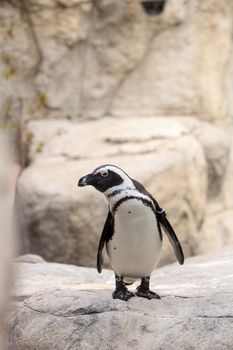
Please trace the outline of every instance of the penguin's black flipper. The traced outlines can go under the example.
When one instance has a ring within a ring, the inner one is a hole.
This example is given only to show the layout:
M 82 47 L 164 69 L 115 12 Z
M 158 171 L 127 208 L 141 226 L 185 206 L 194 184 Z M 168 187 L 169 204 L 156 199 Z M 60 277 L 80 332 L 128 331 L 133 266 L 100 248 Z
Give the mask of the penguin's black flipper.
M 104 225 L 102 233 L 100 238 L 97 255 L 97 269 L 100 274 L 102 270 L 103 259 L 102 254 L 102 252 L 103 248 L 106 242 L 108 242 L 111 238 L 113 234 L 113 226 L 114 228 L 113 220 L 114 222 L 113 217 L 110 211 L 111 210 L 109 210 L 107 218 Z
M 173 228 L 167 218 L 165 210 L 161 208 L 156 206 L 156 212 L 157 218 L 162 227 L 167 235 L 168 238 L 172 246 L 177 259 L 180 265 L 181 263 L 181 266 L 184 262 L 184 256 L 183 251 L 175 232 Z

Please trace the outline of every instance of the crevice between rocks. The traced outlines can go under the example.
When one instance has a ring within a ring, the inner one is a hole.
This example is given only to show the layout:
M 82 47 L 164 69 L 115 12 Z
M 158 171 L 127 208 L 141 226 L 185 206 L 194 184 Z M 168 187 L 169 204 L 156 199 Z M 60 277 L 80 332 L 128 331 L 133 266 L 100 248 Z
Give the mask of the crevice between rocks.
M 115 145 L 128 144 L 140 144 L 147 143 L 153 141 L 162 141 L 167 140 L 171 141 L 178 140 L 183 137 L 191 134 L 190 133 L 189 131 L 186 132 L 184 132 L 180 135 L 175 137 L 159 136 L 153 136 L 146 138 L 143 139 L 139 138 L 129 138 L 131 139 L 123 138 L 113 139 L 110 137 L 105 137 L 103 141 L 107 143 Z
M 171 319 L 181 319 L 185 320 L 190 319 L 233 319 L 233 315 L 219 315 L 215 316 L 211 315 L 204 315 L 172 316 L 158 316 L 157 314 L 153 315 L 151 315 L 138 311 L 133 310 L 131 309 L 127 306 L 128 310 L 121 310 L 117 309 L 113 310 L 98 311 L 94 311 L 86 313 L 79 313 L 79 312 L 69 315 L 67 315 L 57 314 L 45 311 L 38 310 L 24 304 L 23 306 L 31 310 L 32 311 L 37 313 L 50 315 L 55 317 L 59 317 L 67 319 L 76 317 L 77 316 L 85 316 L 102 314 L 119 312 L 123 314 L 128 313 L 135 314 L 138 316 L 143 316 L 155 319 L 161 320 L 166 319 L 170 320 Z
M 35 29 L 34 24 L 31 17 L 30 12 L 28 8 L 27 2 L 24 0 L 19 0 L 20 9 L 22 18 L 25 17 L 25 19 L 30 29 L 30 33 L 34 43 L 37 52 L 38 58 L 36 66 L 35 64 L 34 72 L 33 72 L 35 76 L 38 74 L 40 67 L 43 61 L 43 57 L 42 50 L 40 46 L 38 37 Z

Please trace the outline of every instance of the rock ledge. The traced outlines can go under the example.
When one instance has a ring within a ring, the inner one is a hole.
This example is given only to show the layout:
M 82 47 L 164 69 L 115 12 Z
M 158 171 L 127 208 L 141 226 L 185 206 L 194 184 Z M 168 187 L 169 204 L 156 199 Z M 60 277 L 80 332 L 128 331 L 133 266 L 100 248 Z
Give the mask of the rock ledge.
M 9 336 L 8 341 L 10 349 L 19 350 L 35 350 L 112 349 L 149 349 L 196 349 L 200 350 L 209 349 L 219 350 L 232 349 L 233 339 L 233 254 L 231 249 L 222 252 L 188 259 L 183 267 L 174 264 L 156 270 L 152 277 L 152 287 L 161 295 L 162 299 L 150 301 L 136 297 L 127 302 L 112 299 L 111 294 L 113 287 L 113 272 L 105 270 L 100 276 L 93 268 L 84 268 L 41 261 L 32 257 L 16 262 L 16 281 L 11 310 L 8 315 Z

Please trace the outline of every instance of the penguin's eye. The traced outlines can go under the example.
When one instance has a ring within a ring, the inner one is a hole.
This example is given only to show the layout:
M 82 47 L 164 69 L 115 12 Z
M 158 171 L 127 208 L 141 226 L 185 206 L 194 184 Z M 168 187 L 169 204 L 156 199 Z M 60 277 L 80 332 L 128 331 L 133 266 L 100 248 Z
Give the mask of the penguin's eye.
M 103 177 L 107 177 L 108 175 L 108 170 L 104 169 L 100 171 L 101 176 Z

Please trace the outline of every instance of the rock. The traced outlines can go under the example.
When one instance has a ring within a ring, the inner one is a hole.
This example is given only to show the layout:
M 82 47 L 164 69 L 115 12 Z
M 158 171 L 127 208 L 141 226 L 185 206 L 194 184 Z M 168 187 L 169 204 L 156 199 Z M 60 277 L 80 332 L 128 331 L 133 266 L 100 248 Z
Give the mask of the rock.
M 195 128 L 194 133 L 203 147 L 207 162 L 208 166 L 208 196 L 211 198 L 217 197 L 221 195 L 223 188 L 223 183 L 225 175 L 229 160 L 229 153 L 231 141 L 231 135 L 226 131 L 222 129 L 213 126 L 213 125 L 206 123 L 203 124 L 197 123 Z
M 223 199 L 224 207 L 227 209 L 233 208 L 233 143 L 231 143 L 229 159 L 228 160 L 228 167 L 227 167 L 223 181 Z
M 0 128 L 0 349 L 3 349 L 3 329 L 5 310 L 9 297 L 9 281 L 12 277 L 11 272 L 11 261 L 16 249 L 15 236 L 13 230 L 12 216 L 16 182 L 19 171 L 19 166 L 14 161 L 11 156 L 11 149 L 9 145 L 9 136 L 6 130 L 3 132 Z
M 233 224 L 232 220 L 233 214 L 233 209 L 225 210 L 221 207 L 216 210 L 210 210 L 206 216 L 206 218 L 203 223 L 202 228 L 199 234 L 200 243 L 199 248 L 199 253 L 206 253 L 210 251 L 215 251 L 215 250 L 223 248 L 224 246 L 228 246 L 233 244 Z M 204 236 L 204 241 L 203 239 Z
M 166 119 L 159 117 L 154 118 L 126 118 L 123 123 L 116 119 L 102 119 L 94 124 L 90 123 L 72 124 L 66 121 L 45 121 L 33 122 L 29 124 L 26 134 L 26 138 L 31 140 L 29 151 L 29 162 L 44 161 L 48 158 L 61 159 L 65 157 L 70 159 L 89 158 L 94 148 L 96 157 L 106 155 L 110 156 L 128 153 L 132 154 L 142 152 L 147 153 L 152 152 L 154 148 L 158 147 L 158 140 L 170 140 L 174 138 L 178 138 L 188 134 L 195 136 L 202 146 L 206 159 L 208 167 L 208 195 L 212 198 L 220 194 L 228 160 L 231 138 L 228 132 L 214 126 L 205 122 L 201 122 L 197 119 L 188 117 L 169 117 L 169 123 Z M 96 135 L 91 135 L 90 139 L 82 136 L 89 135 L 92 125 L 96 130 Z M 140 124 L 140 133 L 138 136 L 137 124 Z M 162 141 L 160 147 L 164 147 Z M 143 149 L 141 143 L 144 142 Z
M 24 263 L 41 263 L 46 261 L 41 257 L 41 256 L 33 254 L 25 254 L 20 256 L 15 259 L 15 262 Z
M 31 167 L 24 171 L 19 181 L 18 194 L 20 198 L 21 205 L 19 210 L 25 219 L 22 228 L 22 235 L 26 235 L 26 246 L 24 250 L 37 254 L 40 253 L 47 260 L 64 261 L 76 263 L 83 265 L 94 265 L 98 240 L 104 219 L 106 207 L 104 204 L 104 199 L 99 196 L 93 197 L 92 191 L 88 191 L 79 193 L 77 187 L 77 181 L 81 173 L 80 163 L 74 162 L 62 162 L 51 165 L 42 165 Z M 94 220 L 90 220 L 90 214 L 95 212 Z M 87 170 L 88 166 L 84 167 L 85 163 L 82 168 Z
M 110 114 L 115 116 L 176 115 L 194 115 L 201 119 L 209 120 L 216 124 L 226 125 L 232 110 L 230 81 L 231 73 L 232 25 L 232 0 L 223 0 L 218 3 L 212 0 L 197 0 L 190 2 L 182 0 L 168 0 L 160 13 L 152 15 L 145 13 L 141 1 L 100 0 L 93 2 L 75 0 L 63 1 L 30 0 L 18 6 L 6 1 L 2 4 L 0 18 L 0 41 L 2 52 L 0 65 L 1 71 L 1 107 L 10 98 L 9 114 L 13 121 L 15 116 L 44 117 L 66 117 L 79 118 L 102 117 Z
M 127 302 L 112 299 L 111 294 L 113 290 L 113 273 L 105 270 L 100 276 L 94 269 L 51 263 L 16 263 L 16 274 L 17 278 L 13 292 L 13 299 L 7 322 L 8 334 L 8 347 L 15 350 L 33 350 L 86 349 L 123 349 L 148 350 L 153 349 L 156 343 L 156 349 L 171 350 L 179 349 L 218 350 L 232 350 L 233 336 L 232 332 L 233 320 L 233 257 L 231 249 L 209 255 L 187 259 L 185 264 L 181 267 L 176 264 L 158 269 L 152 275 L 152 288 L 161 295 L 161 300 L 147 300 L 136 297 L 131 299 Z M 131 287 L 134 291 L 135 285 Z
M 221 169 L 220 165 L 224 163 L 228 164 L 218 173 L 222 175 L 214 180 L 213 178 L 212 189 L 215 185 L 215 190 L 212 194 L 215 193 L 216 197 L 211 199 L 206 208 L 206 212 L 204 221 L 200 231 L 198 234 L 200 243 L 199 249 L 199 253 L 205 253 L 208 251 L 213 251 L 222 247 L 232 244 L 233 240 L 233 224 L 232 220 L 233 214 L 233 184 L 232 180 L 233 176 L 233 149 L 231 145 L 231 149 L 228 153 L 228 157 L 222 159 L 218 164 L 216 170 Z M 213 145 L 211 153 L 217 155 L 222 152 L 220 146 L 217 150 Z M 217 192 L 216 189 L 221 189 Z
M 232 70 L 232 0 L 198 0 L 169 0 L 157 11 L 148 14 L 140 1 L 99 0 L 95 1 L 69 0 L 31 0 L 18 2 L 2 1 L 0 15 L 0 114 L 1 120 L 6 121 L 13 139 L 21 139 L 22 133 L 29 148 L 28 163 L 20 162 L 28 168 L 23 172 L 19 186 L 19 204 L 25 216 L 21 240 L 25 250 L 44 255 L 45 259 L 94 265 L 96 246 L 106 210 L 102 205 L 103 199 L 86 191 L 75 198 L 72 188 L 78 177 L 101 162 L 116 162 L 144 183 L 166 208 L 185 248 L 186 255 L 197 254 L 199 247 L 198 233 L 205 235 L 209 222 L 204 209 L 212 202 L 221 200 L 221 213 L 233 210 L 232 197 L 232 166 L 227 167 L 230 140 L 228 126 L 233 111 L 231 82 Z M 173 257 L 166 248 L 161 263 L 171 261 Z M 26 121 L 40 118 L 41 122 L 31 122 L 27 128 Z M 22 145 L 17 144 L 17 149 L 22 153 Z M 91 198 L 95 205 L 89 209 Z
M 25 138 L 28 144 L 28 159 L 29 167 L 23 172 L 19 182 L 18 192 L 21 203 L 22 216 L 25 220 L 21 235 L 26 238 L 25 251 L 43 255 L 44 259 L 95 267 L 97 245 L 107 211 L 106 202 L 101 195 L 88 188 L 77 190 L 76 185 L 79 177 L 93 169 L 100 164 L 109 163 L 117 164 L 126 170 L 129 174 L 143 183 L 166 209 L 183 245 L 186 256 L 197 254 L 209 239 L 209 223 L 202 225 L 210 214 L 206 209 L 209 201 L 222 196 L 222 183 L 226 172 L 230 143 L 228 133 L 205 122 L 201 122 L 196 119 L 185 117 L 175 118 L 170 117 L 168 124 L 165 118 L 138 118 L 125 118 L 124 123 L 114 118 L 103 118 L 97 121 L 77 123 L 71 121 L 43 120 L 30 122 L 25 132 Z M 164 250 L 160 262 L 162 264 L 174 261 L 174 255 L 165 238 Z M 137 132 L 140 123 L 140 133 Z M 201 232 L 202 239 L 198 238 Z
M 95 122 L 78 123 L 63 121 L 36 121 L 29 124 L 26 135 L 31 141 L 29 148 L 29 167 L 24 170 L 19 181 L 18 194 L 20 198 L 22 215 L 25 219 L 23 234 L 27 236 L 27 251 L 41 255 L 47 260 L 74 263 L 87 266 L 95 266 L 97 245 L 107 212 L 106 200 L 91 188 L 79 189 L 75 186 L 79 178 L 101 164 L 110 163 L 118 165 L 127 171 L 130 175 L 143 183 L 166 209 L 183 245 L 186 257 L 196 252 L 199 243 L 196 237 L 197 230 L 204 218 L 207 191 L 206 162 L 202 147 L 197 139 L 191 132 L 192 128 L 183 124 L 179 119 L 171 118 L 168 125 L 164 118 L 127 118 L 123 124 L 120 120 L 106 118 Z M 165 247 L 160 264 L 175 260 L 172 250 L 165 240 Z M 140 133 L 138 133 L 138 126 L 140 122 Z M 201 122 L 201 128 L 206 127 Z

